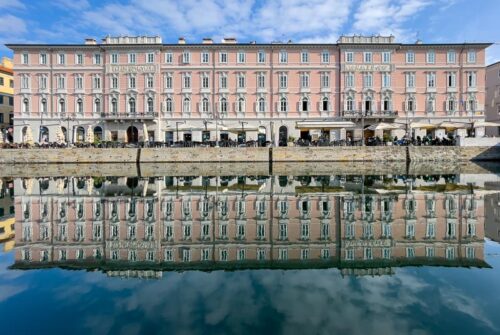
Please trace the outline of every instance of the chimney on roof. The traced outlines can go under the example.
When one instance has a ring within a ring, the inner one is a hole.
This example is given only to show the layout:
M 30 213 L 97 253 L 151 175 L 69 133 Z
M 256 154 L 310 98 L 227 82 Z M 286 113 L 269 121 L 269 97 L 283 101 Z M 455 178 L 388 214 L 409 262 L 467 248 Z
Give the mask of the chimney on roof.
M 224 37 L 222 41 L 223 44 L 236 44 L 237 42 L 236 38 L 232 37 Z
M 423 43 L 422 40 L 418 39 L 415 43 L 416 44 L 422 44 Z
M 179 37 L 178 42 L 178 44 L 186 44 L 186 39 L 185 41 L 184 37 Z
M 202 43 L 203 44 L 213 44 L 213 42 L 212 38 L 203 38 Z
M 85 41 L 85 45 L 96 45 L 97 43 L 95 39 L 93 38 L 86 38 Z

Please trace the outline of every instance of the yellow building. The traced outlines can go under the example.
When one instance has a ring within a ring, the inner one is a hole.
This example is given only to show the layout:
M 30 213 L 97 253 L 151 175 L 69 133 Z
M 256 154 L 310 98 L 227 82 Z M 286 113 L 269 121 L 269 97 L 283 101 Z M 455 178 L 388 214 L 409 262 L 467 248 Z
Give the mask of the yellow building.
M 7 140 L 11 140 L 12 130 L 8 131 L 8 128 L 13 125 L 13 99 L 14 89 L 13 68 L 13 64 L 11 59 L 4 57 L 0 65 L 0 129 L 2 132 L 2 136 L 6 136 Z

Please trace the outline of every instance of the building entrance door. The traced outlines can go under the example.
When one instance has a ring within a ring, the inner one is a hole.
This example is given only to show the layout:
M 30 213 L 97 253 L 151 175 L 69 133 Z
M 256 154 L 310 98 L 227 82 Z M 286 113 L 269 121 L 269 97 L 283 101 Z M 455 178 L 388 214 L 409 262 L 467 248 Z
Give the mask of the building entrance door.
M 282 146 L 287 146 L 288 138 L 288 131 L 286 126 L 281 126 L 279 129 L 279 141 L 278 145 L 284 147 Z
M 129 126 L 127 130 L 127 142 L 130 143 L 137 143 L 138 141 L 138 129 L 134 126 Z

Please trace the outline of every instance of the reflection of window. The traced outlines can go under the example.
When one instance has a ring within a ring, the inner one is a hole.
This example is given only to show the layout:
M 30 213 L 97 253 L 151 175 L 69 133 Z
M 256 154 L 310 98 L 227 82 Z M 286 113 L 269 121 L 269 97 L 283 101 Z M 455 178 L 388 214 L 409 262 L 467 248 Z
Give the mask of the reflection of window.
M 284 240 L 288 239 L 288 225 L 286 223 L 283 223 L 279 224 L 279 238 L 280 240 Z
M 435 238 L 435 223 L 427 223 L 426 228 L 426 238 Z
M 262 239 L 265 238 L 265 225 L 263 224 L 258 224 L 257 227 L 257 237 L 258 239 Z

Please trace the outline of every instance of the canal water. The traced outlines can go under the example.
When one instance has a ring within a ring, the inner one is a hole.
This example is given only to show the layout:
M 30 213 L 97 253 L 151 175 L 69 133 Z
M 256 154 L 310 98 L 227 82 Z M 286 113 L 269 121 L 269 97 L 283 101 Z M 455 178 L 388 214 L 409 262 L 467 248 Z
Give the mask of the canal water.
M 78 176 L 53 176 L 50 167 L 34 176 L 1 177 L 0 182 L 0 315 L 2 334 L 264 334 L 500 334 L 500 174 L 500 165 L 489 164 L 486 168 L 464 169 L 456 173 L 437 171 L 429 174 L 375 174 L 348 171 L 341 174 L 273 175 L 239 175 L 237 170 L 233 175 L 176 175 Z

